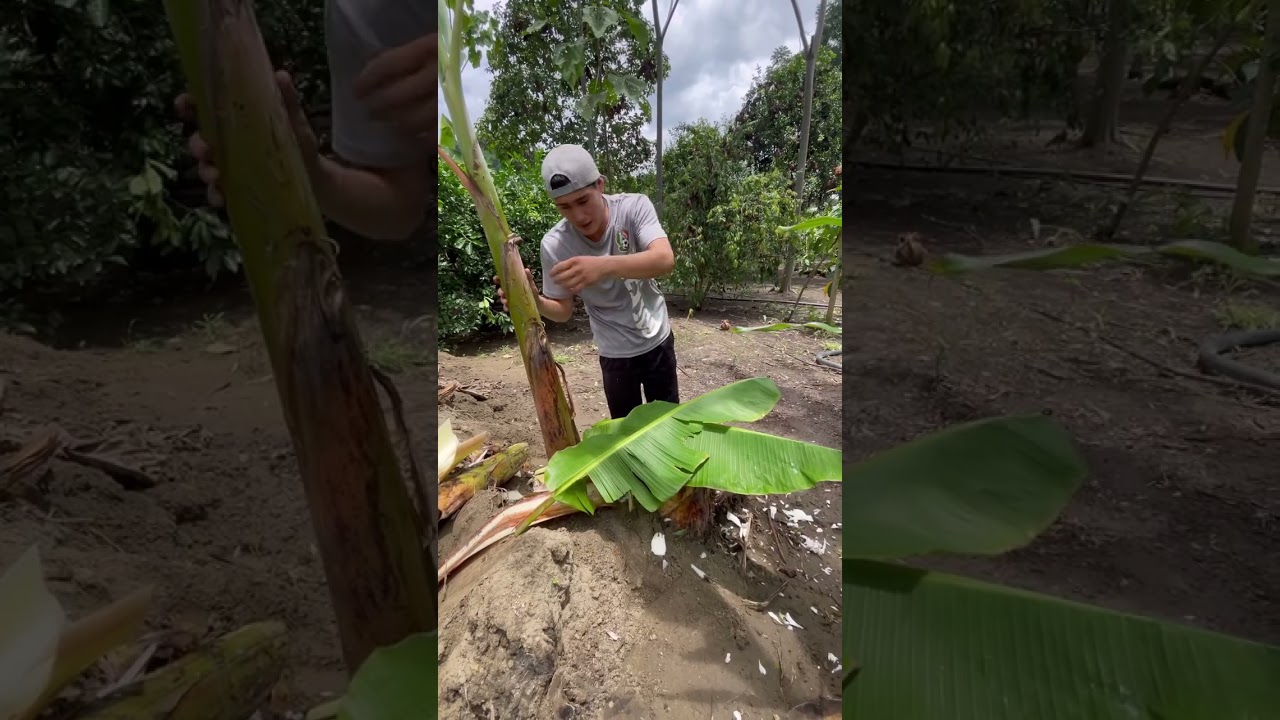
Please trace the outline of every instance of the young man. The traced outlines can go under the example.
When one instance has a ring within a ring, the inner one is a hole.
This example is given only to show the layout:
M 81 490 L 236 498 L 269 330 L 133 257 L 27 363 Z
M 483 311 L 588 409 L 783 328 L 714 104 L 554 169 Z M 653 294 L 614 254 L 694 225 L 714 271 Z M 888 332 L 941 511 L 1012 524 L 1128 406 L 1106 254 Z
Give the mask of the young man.
M 649 198 L 640 194 L 604 194 L 605 182 L 589 152 L 578 145 L 560 145 L 548 153 L 542 164 L 544 187 L 564 219 L 546 233 L 541 244 L 541 262 L 544 274 L 541 294 L 528 273 L 540 314 L 551 321 L 567 322 L 573 314 L 575 297 L 582 298 L 599 353 L 606 399 L 611 417 L 620 419 L 644 402 L 659 400 L 679 403 L 677 368 L 673 336 L 663 296 L 655 280 L 674 269 L 674 253 Z M 507 300 L 500 289 L 504 309 Z
M 321 210 L 326 217 L 356 233 L 374 239 L 404 239 L 425 220 L 429 194 L 428 178 L 437 122 L 437 49 L 435 19 L 424 4 L 402 0 L 326 0 L 326 35 L 332 96 L 332 147 L 343 163 L 322 156 L 289 74 L 278 71 L 276 77 Z M 197 132 L 187 145 L 199 164 L 199 175 L 209 187 L 209 201 L 217 207 L 223 204 L 209 146 Z M 188 94 L 177 100 L 178 114 L 188 122 L 195 122 L 194 101 Z

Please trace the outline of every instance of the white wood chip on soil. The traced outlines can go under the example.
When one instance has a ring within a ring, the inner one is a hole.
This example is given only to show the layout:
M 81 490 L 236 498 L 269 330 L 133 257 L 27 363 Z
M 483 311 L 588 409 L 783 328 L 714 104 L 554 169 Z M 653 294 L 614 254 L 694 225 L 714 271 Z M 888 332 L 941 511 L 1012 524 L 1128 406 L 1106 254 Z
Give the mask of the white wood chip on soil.
M 723 661 L 727 664 L 730 662 L 731 658 L 731 653 L 726 653 L 725 660 Z
M 664 535 L 662 532 L 656 532 L 651 541 L 651 552 L 655 555 L 661 557 L 666 554 L 666 543 Z
M 744 718 L 743 717 L 740 711 L 734 710 L 733 715 L 734 720 L 741 720 Z
M 690 566 L 700 579 L 707 580 L 707 574 L 695 565 L 691 564 Z
M 620 640 L 620 636 L 610 630 L 606 630 L 607 636 L 612 640 L 616 642 Z
M 787 518 L 787 524 L 793 527 L 798 527 L 800 522 L 813 522 L 814 518 L 810 515 L 800 509 L 788 509 L 783 511 Z
M 763 675 L 767 675 L 767 673 L 766 669 L 763 665 L 762 662 L 758 661 L 758 666 L 759 672 Z

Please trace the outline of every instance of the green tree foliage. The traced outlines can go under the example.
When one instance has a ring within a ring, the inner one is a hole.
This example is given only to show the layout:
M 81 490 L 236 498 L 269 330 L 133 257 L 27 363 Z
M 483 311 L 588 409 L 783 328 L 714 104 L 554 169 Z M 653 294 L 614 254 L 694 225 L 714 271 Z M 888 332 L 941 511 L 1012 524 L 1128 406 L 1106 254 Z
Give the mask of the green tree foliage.
M 1076 86 L 1082 61 L 1091 53 L 1101 54 L 1108 27 L 1108 3 L 1100 0 L 993 0 L 986 2 L 940 0 L 900 3 L 857 0 L 842 3 L 842 22 L 859 40 L 848 48 L 851 74 L 845 81 L 843 100 L 849 120 L 845 142 L 894 149 L 932 140 L 979 134 L 993 118 L 1029 116 L 1034 110 L 1052 110 L 1074 126 L 1081 111 Z M 1259 4 L 1250 0 L 1133 0 L 1126 46 L 1148 62 L 1143 70 L 1144 91 L 1170 90 L 1229 24 L 1258 15 Z M 1211 70 L 1235 81 L 1248 81 L 1254 74 L 1259 27 L 1241 37 L 1240 49 Z
M 927 137 L 940 138 L 979 131 L 984 117 L 1028 113 L 1032 107 L 1047 105 L 1074 110 L 1074 84 L 1079 63 L 1089 49 L 1089 41 L 1068 18 L 1078 17 L 1085 0 L 995 0 L 978 4 L 959 0 L 924 0 L 918 3 L 891 3 L 857 0 L 843 4 L 843 24 L 858 38 L 845 64 L 856 71 L 846 79 L 844 102 L 850 117 L 848 142 L 862 141 L 891 148 L 910 145 Z
M 804 56 L 780 46 L 773 54 L 768 69 L 758 70 L 731 130 L 734 143 L 745 155 L 749 166 L 756 172 L 778 171 L 792 177 L 796 169 L 803 111 L 803 92 L 806 63 Z M 841 127 L 842 106 L 841 95 L 842 71 L 835 52 L 825 43 L 818 57 L 805 178 L 805 207 L 816 205 L 822 196 L 822 191 L 834 183 L 834 168 L 842 162 Z
M 735 288 L 770 277 L 775 273 L 781 254 L 776 229 L 794 214 L 794 202 L 788 190 L 789 182 L 780 172 L 771 171 L 734 178 L 724 200 L 709 211 L 703 236 L 687 243 L 683 256 L 687 267 L 692 268 L 694 303 L 700 304 L 706 293 Z
M 665 222 L 667 232 L 672 239 L 677 263 L 673 279 L 678 286 L 691 290 L 693 303 L 698 306 L 708 292 L 730 288 L 770 277 L 781 257 L 782 244 L 777 239 L 776 230 L 794 210 L 788 180 L 778 170 L 754 174 L 746 163 L 731 159 L 730 138 L 720 127 L 702 121 L 676 127 L 664 161 L 670 177 Z
M 509 315 L 502 312 L 492 280 L 493 260 L 474 203 L 447 165 L 442 160 L 439 164 L 438 212 L 439 336 L 443 339 L 458 339 L 481 331 L 498 329 L 509 333 L 512 329 Z M 513 232 L 525 238 L 520 247 L 522 261 L 541 280 L 539 244 L 544 233 L 562 218 L 542 190 L 539 153 L 533 160 L 511 159 L 498 164 L 494 170 L 494 182 L 502 200 L 502 207 Z
M 507 0 L 495 9 L 496 27 L 487 58 L 493 78 L 488 106 L 477 125 L 481 143 L 499 155 L 531 157 L 533 152 L 564 143 L 581 144 L 593 149 L 602 172 L 611 178 L 631 174 L 653 157 L 652 143 L 643 137 L 642 128 L 652 115 L 648 97 L 654 93 L 658 69 L 653 58 L 653 27 L 643 19 L 643 0 L 601 0 L 595 3 L 547 2 L 543 0 Z M 478 15 L 477 23 L 487 22 L 486 16 Z
M 822 45 L 830 49 L 835 55 L 835 62 L 837 67 L 841 67 L 843 61 L 842 2 L 831 2 L 827 5 L 823 22 Z
M 238 258 L 227 230 L 215 214 L 202 209 L 204 190 L 192 176 L 181 129 L 174 116 L 173 99 L 183 89 L 167 22 L 158 5 L 136 2 L 109 3 L 105 0 L 13 0 L 0 9 L 0 207 L 0 305 L 35 293 L 90 289 L 110 276 L 109 271 L 172 254 L 180 266 L 202 264 L 211 274 L 238 267 Z M 276 60 L 296 69 L 303 96 L 314 98 L 327 93 L 322 4 L 295 1 L 262 5 L 257 10 L 267 40 L 289 39 L 289 47 Z

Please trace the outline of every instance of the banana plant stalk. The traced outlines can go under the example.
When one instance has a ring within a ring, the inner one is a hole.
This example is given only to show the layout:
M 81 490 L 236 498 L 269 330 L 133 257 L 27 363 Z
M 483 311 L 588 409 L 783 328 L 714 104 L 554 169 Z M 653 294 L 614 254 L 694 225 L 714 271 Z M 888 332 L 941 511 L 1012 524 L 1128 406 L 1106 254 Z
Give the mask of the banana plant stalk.
M 200 129 L 214 150 L 230 217 L 255 305 L 285 419 L 291 434 L 348 669 L 353 672 L 374 649 L 436 628 L 436 604 L 427 580 L 436 560 L 433 546 L 435 519 L 417 517 L 401 474 L 363 346 L 338 268 L 333 240 L 328 239 L 250 2 L 241 0 L 163 0 L 188 87 L 197 101 Z
M 516 243 L 510 240 L 511 232 L 502 212 L 500 200 L 483 154 L 474 136 L 462 91 L 461 76 L 463 45 L 464 8 L 459 0 L 437 0 L 440 31 L 439 60 L 440 81 L 453 131 L 462 155 L 465 170 L 459 167 L 441 147 L 440 155 L 472 196 L 493 257 L 496 275 L 505 294 L 532 393 L 547 456 L 576 444 L 580 437 L 574 421 L 574 410 L 560 366 L 555 362 L 537 306 L 533 290 L 525 280 L 525 271 Z

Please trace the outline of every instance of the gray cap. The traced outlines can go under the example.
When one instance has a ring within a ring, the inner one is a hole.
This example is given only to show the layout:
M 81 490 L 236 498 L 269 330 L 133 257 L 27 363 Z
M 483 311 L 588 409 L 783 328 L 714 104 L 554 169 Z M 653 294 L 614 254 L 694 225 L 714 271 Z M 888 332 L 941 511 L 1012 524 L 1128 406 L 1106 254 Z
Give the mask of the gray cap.
M 542 164 L 542 175 L 544 188 L 553 199 L 558 198 L 592 185 L 601 177 L 594 160 L 588 151 L 579 145 L 565 144 L 553 148 L 545 157 Z M 563 184 L 557 183 L 557 187 L 552 188 L 552 179 L 562 175 L 568 182 Z

